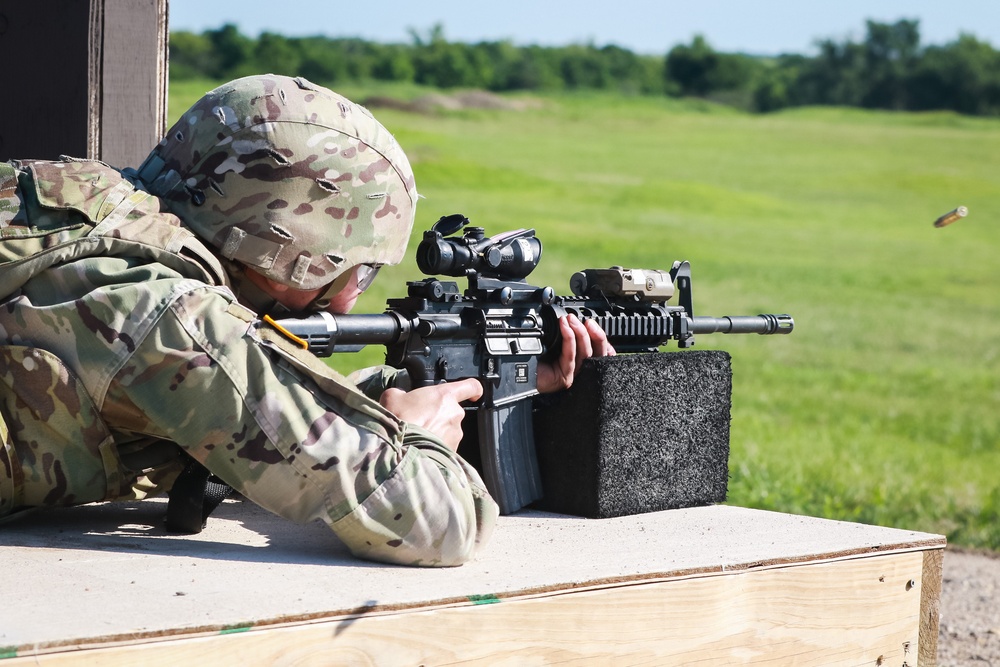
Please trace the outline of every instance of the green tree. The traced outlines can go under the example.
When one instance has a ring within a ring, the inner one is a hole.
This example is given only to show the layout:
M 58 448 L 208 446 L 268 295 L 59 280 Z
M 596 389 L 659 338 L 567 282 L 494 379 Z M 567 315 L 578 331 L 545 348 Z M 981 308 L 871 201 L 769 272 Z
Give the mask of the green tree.
M 802 104 L 843 105 L 859 106 L 865 94 L 864 73 L 865 67 L 862 48 L 858 44 L 851 42 L 839 44 L 831 40 L 823 40 L 818 43 L 819 55 L 804 62 L 794 83 L 790 96 Z
M 1000 114 L 1000 54 L 988 43 L 964 34 L 950 44 L 921 48 L 918 21 L 902 20 L 892 23 L 866 22 L 866 36 L 863 42 L 820 40 L 817 56 L 785 55 L 771 59 L 716 52 L 700 34 L 693 37 L 691 43 L 674 46 L 664 57 L 641 56 L 619 46 L 571 45 L 563 47 L 516 46 L 509 42 L 449 43 L 440 24 L 422 34 L 411 30 L 411 44 L 380 44 L 358 39 L 317 37 L 291 38 L 268 32 L 255 39 L 246 37 L 231 23 L 198 35 L 181 31 L 170 34 L 171 77 L 178 79 L 201 77 L 219 80 L 262 71 L 302 75 L 324 85 L 371 80 L 410 81 L 441 88 L 480 87 L 500 91 L 516 90 L 607 89 L 623 92 L 703 96 L 732 105 L 764 111 L 805 104 L 843 105 L 895 109 L 949 109 L 968 114 Z
M 413 81 L 415 76 L 415 68 L 410 53 L 411 49 L 401 45 L 381 45 L 374 50 L 373 57 L 372 76 L 378 80 L 409 82 Z
M 949 109 L 968 114 L 995 115 L 1000 114 L 1000 53 L 987 43 L 979 40 L 970 35 L 961 35 L 958 40 L 945 46 L 928 48 L 908 83 L 910 100 L 914 109 Z
M 209 72 L 209 76 L 220 79 L 233 77 L 249 61 L 253 46 L 252 40 L 242 35 L 234 24 L 225 24 L 219 29 L 206 31 L 205 35 L 208 39 L 215 55 L 214 62 L 216 67 Z
M 662 81 L 662 59 L 639 56 L 631 51 L 615 45 L 607 45 L 599 50 L 609 76 L 608 87 L 629 93 L 662 93 L 664 89 Z
M 807 62 L 807 57 L 796 55 L 783 55 L 776 58 L 762 61 L 759 73 L 753 87 L 753 109 L 762 112 L 769 112 L 796 105 L 800 103 L 797 97 L 796 83 L 801 75 L 802 66 Z
M 695 35 L 690 46 L 682 45 L 674 46 L 666 56 L 665 65 L 665 74 L 668 79 L 678 85 L 682 94 L 702 96 L 706 95 L 711 88 L 710 73 L 718 66 L 718 55 L 709 45 L 702 35 Z
M 690 46 L 682 45 L 674 47 L 667 55 L 665 62 L 666 85 L 678 87 L 681 95 L 709 96 L 722 101 L 744 107 L 751 106 L 753 82 L 762 68 L 758 59 L 739 54 L 727 54 L 714 51 L 701 35 L 695 35 Z
M 466 50 L 463 45 L 449 43 L 445 38 L 442 24 L 437 24 L 430 29 L 426 38 L 413 30 L 410 31 L 414 44 L 413 62 L 415 71 L 414 80 L 419 83 L 442 88 L 449 88 L 474 85 L 477 80 L 476 71 L 469 61 Z
M 867 24 L 867 35 L 863 46 L 865 91 L 860 102 L 863 106 L 872 108 L 903 109 L 908 108 L 907 91 L 907 80 L 914 70 L 919 56 L 919 22 L 914 20 L 900 20 L 893 24 L 884 24 L 868 20 Z
M 210 77 L 219 67 L 213 45 L 204 33 L 199 35 L 182 31 L 171 33 L 169 43 L 169 49 L 170 77 L 177 80 Z
M 490 51 L 495 66 L 492 86 L 492 90 L 555 90 L 563 87 L 563 81 L 559 72 L 559 64 L 553 49 L 533 45 L 518 48 L 506 41 L 493 44 Z
M 256 41 L 253 51 L 253 61 L 258 72 L 262 71 L 290 76 L 302 75 L 302 59 L 300 51 L 295 43 L 280 35 L 264 31 Z
M 348 79 L 347 65 L 342 55 L 338 41 L 323 37 L 306 37 L 294 41 L 300 60 L 298 73 L 310 80 L 323 85 L 332 85 Z
M 597 89 L 606 88 L 612 79 L 606 63 L 593 45 L 571 45 L 560 50 L 560 71 L 565 87 L 573 89 L 586 88 Z

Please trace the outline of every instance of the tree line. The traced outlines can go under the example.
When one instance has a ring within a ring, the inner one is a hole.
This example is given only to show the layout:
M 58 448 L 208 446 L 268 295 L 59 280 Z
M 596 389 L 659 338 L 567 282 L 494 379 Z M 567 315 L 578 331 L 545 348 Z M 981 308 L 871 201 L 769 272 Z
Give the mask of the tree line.
M 792 54 L 770 57 L 716 51 L 701 35 L 672 48 L 663 56 L 638 54 L 614 45 L 575 44 L 561 47 L 517 46 L 508 41 L 465 43 L 448 41 L 440 24 L 421 34 L 412 30 L 410 44 L 383 44 L 355 38 L 291 37 L 265 32 L 255 38 L 244 35 L 231 23 L 199 34 L 182 31 L 170 33 L 170 69 L 172 79 L 206 78 L 220 80 L 259 72 L 299 75 L 331 87 L 348 82 L 382 81 L 409 82 L 440 88 L 479 88 L 498 92 L 596 89 L 635 94 L 701 97 L 760 112 L 805 105 L 838 105 L 897 110 L 949 110 L 976 115 L 1000 115 L 1000 53 L 987 42 L 963 34 L 949 44 L 922 46 L 918 20 L 901 20 L 894 23 L 867 22 L 863 41 L 821 39 L 816 56 Z

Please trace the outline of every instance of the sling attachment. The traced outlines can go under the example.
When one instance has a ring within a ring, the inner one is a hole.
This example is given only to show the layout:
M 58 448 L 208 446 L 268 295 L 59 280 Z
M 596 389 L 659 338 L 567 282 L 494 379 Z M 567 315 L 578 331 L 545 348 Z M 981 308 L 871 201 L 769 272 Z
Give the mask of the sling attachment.
M 167 531 L 173 533 L 196 534 L 203 530 L 209 516 L 234 490 L 213 474 L 198 461 L 189 457 L 188 463 L 179 475 L 170 491 L 165 522 Z

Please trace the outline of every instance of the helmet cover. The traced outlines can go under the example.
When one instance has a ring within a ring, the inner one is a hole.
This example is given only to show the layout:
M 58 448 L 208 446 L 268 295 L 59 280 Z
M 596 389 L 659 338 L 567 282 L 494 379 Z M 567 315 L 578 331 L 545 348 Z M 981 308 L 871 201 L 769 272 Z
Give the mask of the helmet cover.
M 182 115 L 138 170 L 138 179 L 195 233 L 218 250 L 223 257 L 249 267 L 276 282 L 299 290 L 313 290 L 327 285 L 356 265 L 398 264 L 403 257 L 413 223 L 417 194 L 410 164 L 395 138 L 363 107 L 306 80 L 268 74 L 238 79 L 209 92 Z

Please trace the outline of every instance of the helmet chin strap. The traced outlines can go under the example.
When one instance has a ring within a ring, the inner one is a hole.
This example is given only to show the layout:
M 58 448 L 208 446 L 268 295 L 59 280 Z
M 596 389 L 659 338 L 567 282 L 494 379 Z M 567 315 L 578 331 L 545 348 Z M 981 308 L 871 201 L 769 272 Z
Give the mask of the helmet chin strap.
M 306 311 L 311 313 L 327 309 L 333 297 L 345 289 L 350 284 L 350 280 L 355 277 L 355 270 L 353 267 L 343 272 L 331 282 L 327 289 L 318 296 L 306 307 Z

